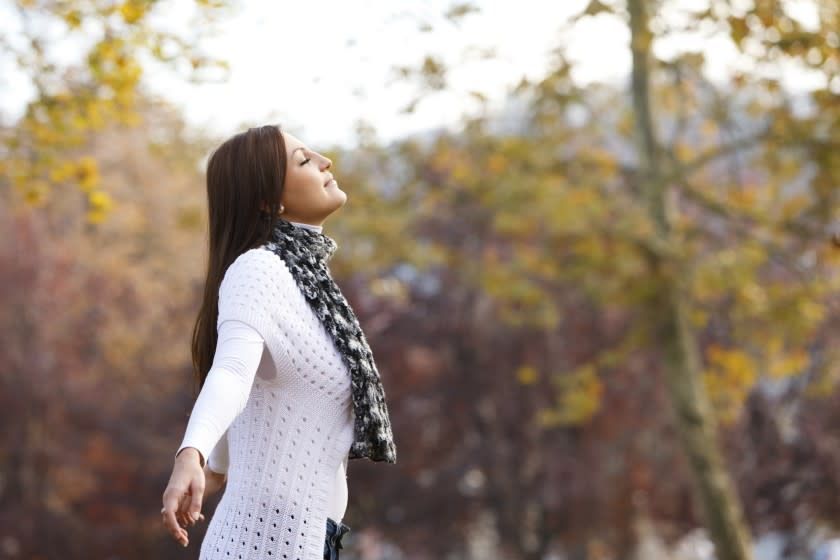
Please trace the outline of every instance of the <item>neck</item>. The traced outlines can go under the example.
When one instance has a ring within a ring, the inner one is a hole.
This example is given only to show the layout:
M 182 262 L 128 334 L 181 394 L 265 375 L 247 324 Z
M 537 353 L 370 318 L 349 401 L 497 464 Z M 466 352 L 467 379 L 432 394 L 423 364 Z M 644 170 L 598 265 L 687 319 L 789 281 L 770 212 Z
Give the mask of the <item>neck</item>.
M 294 222 L 280 217 L 271 234 L 270 244 L 282 252 L 289 252 L 294 259 L 303 258 L 305 254 L 307 259 L 313 256 L 322 264 L 329 260 L 338 247 L 336 241 L 321 231 L 323 227 L 303 222 Z
M 296 226 L 301 227 L 319 232 L 322 232 L 323 227 L 301 222 L 297 222 L 289 220 L 290 223 Z

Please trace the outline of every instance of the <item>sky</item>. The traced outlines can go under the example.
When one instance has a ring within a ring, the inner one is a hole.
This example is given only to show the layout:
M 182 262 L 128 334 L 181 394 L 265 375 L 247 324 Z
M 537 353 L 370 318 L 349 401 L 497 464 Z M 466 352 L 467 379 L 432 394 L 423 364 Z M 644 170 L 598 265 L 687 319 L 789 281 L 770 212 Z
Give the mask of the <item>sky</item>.
M 355 125 L 360 119 L 372 124 L 382 141 L 413 132 L 456 122 L 461 114 L 478 108 L 467 92 L 475 89 L 487 94 L 491 103 L 502 101 L 508 88 L 525 76 L 534 80 L 545 74 L 559 23 L 586 5 L 578 0 L 558 2 L 538 0 L 480 2 L 481 13 L 469 15 L 457 26 L 442 17 L 450 3 L 441 0 L 400 2 L 384 0 L 283 2 L 251 0 L 239 14 L 224 25 L 224 33 L 207 46 L 210 53 L 228 60 L 232 69 L 227 83 L 197 87 L 179 86 L 177 77 L 160 75 L 149 81 L 155 91 L 164 92 L 184 108 L 188 120 L 228 134 L 244 123 L 257 124 L 275 118 L 305 142 L 346 144 L 353 141 Z M 399 110 L 410 102 L 415 85 L 392 80 L 393 68 L 399 65 L 417 66 L 428 53 L 442 58 L 452 69 L 452 92 L 431 94 L 418 105 L 415 114 L 401 114 Z M 495 47 L 499 56 L 490 62 L 462 61 L 468 47 Z M 592 57 L 593 64 L 609 69 L 609 61 Z M 423 34 L 417 30 L 423 22 L 431 25 L 432 31 Z
M 443 17 L 452 0 L 415 0 L 396 2 L 385 0 L 309 0 L 303 1 L 249 0 L 219 26 L 213 37 L 201 43 L 207 54 L 227 60 L 232 70 L 224 83 L 193 85 L 173 72 L 152 65 L 145 70 L 144 83 L 149 90 L 168 99 L 181 108 L 188 123 L 226 137 L 252 124 L 279 123 L 310 146 L 353 145 L 356 125 L 361 119 L 374 127 L 379 140 L 386 141 L 431 128 L 456 124 L 462 115 L 478 110 L 477 102 L 467 92 L 480 91 L 488 97 L 491 107 L 502 105 L 509 89 L 524 77 L 537 80 L 550 69 L 550 51 L 561 43 L 575 64 L 574 78 L 581 84 L 597 81 L 625 85 L 630 66 L 629 36 L 626 24 L 611 17 L 584 18 L 568 36 L 560 37 L 559 30 L 566 18 L 583 10 L 590 0 L 475 0 L 481 12 L 466 16 L 457 26 Z M 415 85 L 391 79 L 395 65 L 417 66 L 427 53 L 441 58 L 450 67 L 449 90 L 426 96 L 411 115 L 399 111 L 412 99 Z M 727 38 L 704 39 L 686 34 L 655 46 L 664 57 L 684 48 L 700 48 L 706 53 L 706 71 L 711 80 L 723 82 L 738 62 L 738 54 Z M 7 117 L 21 111 L 30 92 L 23 76 L 14 76 L 0 62 L 0 108 Z M 187 12 L 178 12 L 190 2 L 166 2 L 154 23 L 189 33 Z M 793 16 L 805 24 L 817 22 L 807 0 L 786 0 Z M 493 47 L 498 57 L 488 61 L 464 59 L 468 50 Z M 781 68 L 798 87 L 817 87 L 811 78 L 793 70 Z M 3 17 L 9 6 L 0 0 L 0 34 L 15 33 L 11 18 Z M 673 10 L 706 6 L 705 0 L 673 0 L 667 4 Z M 417 29 L 425 22 L 433 29 L 425 34 Z M 73 47 L 58 52 L 72 58 Z

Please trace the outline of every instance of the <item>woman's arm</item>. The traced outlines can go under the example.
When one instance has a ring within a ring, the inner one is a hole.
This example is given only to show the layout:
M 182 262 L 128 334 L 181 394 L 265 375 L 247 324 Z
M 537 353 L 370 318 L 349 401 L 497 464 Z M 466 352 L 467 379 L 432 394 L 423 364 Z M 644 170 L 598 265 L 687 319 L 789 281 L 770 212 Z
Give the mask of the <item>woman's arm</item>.
M 187 447 L 194 447 L 199 453 L 201 466 L 206 467 L 211 453 L 235 418 L 239 415 L 246 405 L 255 376 L 264 351 L 264 339 L 255 329 L 238 320 L 225 320 L 219 324 L 217 346 L 211 368 L 193 408 L 182 443 L 175 456 Z
M 214 471 L 208 477 L 205 467 L 213 463 L 209 456 L 224 433 L 246 406 L 255 376 L 266 346 L 265 336 L 272 331 L 272 310 L 281 304 L 282 294 L 274 290 L 263 291 L 255 288 L 264 284 L 266 279 L 285 272 L 289 289 L 297 289 L 294 280 L 279 259 L 268 251 L 252 250 L 240 255 L 227 270 L 219 288 L 219 313 L 217 318 L 218 336 L 213 362 L 192 411 L 182 443 L 175 455 L 175 465 L 163 497 L 164 524 L 172 535 L 186 547 L 188 543 L 185 523 L 179 521 L 182 510 L 194 520 L 203 519 L 201 508 L 204 495 L 218 492 L 225 483 L 226 474 Z

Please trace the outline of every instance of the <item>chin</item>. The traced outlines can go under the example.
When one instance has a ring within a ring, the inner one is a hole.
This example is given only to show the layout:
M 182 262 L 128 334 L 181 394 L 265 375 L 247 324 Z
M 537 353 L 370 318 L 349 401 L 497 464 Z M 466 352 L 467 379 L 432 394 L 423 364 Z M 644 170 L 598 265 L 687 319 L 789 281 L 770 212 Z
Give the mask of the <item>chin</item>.
M 347 199 L 346 195 L 340 199 L 335 201 L 335 203 L 330 211 L 330 215 L 331 214 L 342 208 L 346 203 Z

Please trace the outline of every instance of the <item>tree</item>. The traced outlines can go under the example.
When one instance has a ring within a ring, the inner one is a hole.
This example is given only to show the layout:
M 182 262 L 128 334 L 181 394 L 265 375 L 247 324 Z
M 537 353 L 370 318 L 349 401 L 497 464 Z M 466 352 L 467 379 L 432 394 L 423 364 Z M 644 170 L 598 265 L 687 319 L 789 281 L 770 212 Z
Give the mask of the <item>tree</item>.
M 200 249 L 206 209 L 197 161 L 211 143 L 188 132 L 179 116 L 165 105 L 137 99 L 135 109 L 143 118 L 138 126 L 107 125 L 69 156 L 85 153 L 99 160 L 101 176 L 120 203 L 113 208 L 113 218 L 92 229 L 87 226 L 75 192 L 57 189 L 46 208 L 0 205 L 0 221 L 4 242 L 0 247 L 0 278 L 3 284 L 0 356 L 7 365 L 0 374 L 0 404 L 4 415 L 0 467 L 9 481 L 0 504 L 0 524 L 8 533 L 7 551 L 16 551 L 22 557 L 163 556 L 170 539 L 158 524 L 160 493 L 189 410 L 188 382 L 190 375 L 189 341 L 206 257 Z
M 472 236 L 446 250 L 456 253 L 448 261 L 475 263 L 474 284 L 492 295 L 513 324 L 535 324 L 552 331 L 566 319 L 554 296 L 557 289 L 574 289 L 601 310 L 620 310 L 633 320 L 612 348 L 558 376 L 558 405 L 540 413 L 544 429 L 588 421 L 598 409 L 598 377 L 608 377 L 620 361 L 639 351 L 656 357 L 653 373 L 661 370 L 706 521 L 721 559 L 749 558 L 749 541 L 739 502 L 718 443 L 718 422 L 727 425 L 738 419 L 745 399 L 758 384 L 802 374 L 813 387 L 825 378 L 832 389 L 837 356 L 826 351 L 827 310 L 838 293 L 836 269 L 839 255 L 829 242 L 837 209 L 838 159 L 828 154 L 836 150 L 837 110 L 837 55 L 831 29 L 838 16 L 833 3 L 815 2 L 821 16 L 817 29 L 806 29 L 777 2 L 766 1 L 744 10 L 718 1 L 701 11 L 676 14 L 675 3 L 592 1 L 569 28 L 585 17 L 618 17 L 629 26 L 633 56 L 631 106 L 612 96 L 600 97 L 597 86 L 580 87 L 571 79 L 572 67 L 559 47 L 554 71 L 535 85 L 524 80 L 517 89 L 533 98 L 532 127 L 503 139 L 482 139 L 483 122 L 478 118 L 467 125 L 468 141 L 444 146 L 429 161 L 439 187 L 421 213 L 432 223 L 439 223 L 449 208 L 470 209 L 458 219 L 493 224 L 495 236 Z M 725 30 L 755 68 L 763 69 L 782 58 L 823 73 L 825 87 L 804 95 L 814 108 L 803 115 L 779 79 L 748 70 L 739 71 L 729 89 L 719 89 L 702 76 L 702 53 L 683 52 L 668 60 L 654 56 L 653 44 L 673 34 L 702 29 Z M 447 68 L 436 68 L 434 76 L 446 76 Z M 436 82 L 428 90 L 444 89 Z
M 0 38 L 0 56 L 10 60 L 18 73 L 29 81 L 33 93 L 15 126 L 6 126 L 1 140 L 0 184 L 6 204 L 25 203 L 36 208 L 47 204 L 53 189 L 74 186 L 84 194 L 87 223 L 95 224 L 103 222 L 114 204 L 109 190 L 102 184 L 97 160 L 89 154 L 81 153 L 70 159 L 66 153 L 85 145 L 94 133 L 113 123 L 137 124 L 139 117 L 136 107 L 144 68 L 165 65 L 194 80 L 216 79 L 225 65 L 203 53 L 199 45 L 201 38 L 213 33 L 215 18 L 224 13 L 225 0 L 198 0 L 194 3 L 189 35 L 174 31 L 162 21 L 172 4 L 150 0 L 132 0 L 83 2 L 12 0 L 4 13 L 14 15 L 9 27 L 16 24 L 20 31 Z M 67 52 L 80 55 L 67 61 Z
M 650 88 L 653 33 L 650 24 L 654 3 L 646 0 L 628 0 L 633 58 L 632 88 L 642 187 L 649 219 L 654 227 L 655 248 L 648 256 L 657 290 L 650 302 L 654 330 L 663 346 L 668 385 L 683 446 L 689 459 L 708 527 L 717 549 L 717 557 L 723 560 L 746 560 L 753 555 L 739 500 L 719 450 L 716 420 L 702 375 L 702 358 L 691 316 L 696 300 L 690 290 L 698 255 L 689 249 L 690 243 L 675 224 L 679 217 L 679 207 L 668 208 L 669 190 L 682 187 L 686 193 L 728 219 L 740 219 L 740 205 L 714 202 L 691 187 L 690 169 L 699 161 L 685 161 L 668 146 L 663 146 L 656 131 L 654 106 Z M 805 212 L 789 211 L 781 216 L 771 214 L 757 219 L 771 240 L 763 244 L 764 255 L 756 255 L 760 261 L 774 253 L 789 258 L 794 257 L 780 241 L 792 233 L 809 241 L 826 245 L 825 219 L 815 227 L 805 226 L 807 213 L 816 211 L 825 218 L 837 207 L 837 198 L 817 181 L 811 184 L 809 207 Z M 805 142 L 817 140 L 789 114 L 782 113 L 793 130 L 785 130 L 786 139 L 771 126 L 749 139 L 749 143 L 765 142 L 764 152 L 784 151 L 792 135 Z M 755 368 L 744 351 L 709 346 L 708 359 L 711 365 L 726 368 L 736 359 L 735 368 L 748 375 L 747 384 L 755 381 Z M 791 332 L 788 325 L 779 332 L 762 333 L 768 345 L 763 357 L 776 362 L 782 357 L 775 355 L 787 339 L 802 340 L 802 332 Z M 751 14 L 768 27 L 776 26 L 776 17 L 785 15 L 782 7 L 770 2 L 758 3 Z M 768 208 L 761 205 L 754 190 L 747 216 L 756 217 L 755 209 L 770 211 L 782 201 L 778 195 L 765 197 L 777 203 Z M 729 19 L 735 42 L 743 41 L 743 21 L 733 16 Z M 816 293 L 825 293 L 826 283 L 822 278 L 807 278 L 803 281 Z M 796 348 L 797 361 L 790 371 L 803 372 L 808 364 L 807 354 Z M 729 287 L 743 292 L 757 289 L 757 280 L 747 277 L 742 285 Z M 738 151 L 738 145 L 724 144 L 719 153 L 728 155 Z M 802 317 L 808 324 L 803 330 L 810 335 L 817 321 Z M 840 169 L 827 169 L 828 176 L 834 176 Z M 810 306 L 819 306 L 819 300 L 810 300 Z M 820 319 L 824 313 L 816 311 Z
M 662 344 L 668 384 L 679 433 L 696 481 L 699 495 L 704 507 L 707 524 L 716 546 L 717 557 L 723 560 L 747 560 L 753 556 L 738 497 L 724 464 L 717 439 L 717 426 L 701 373 L 701 361 L 694 331 L 690 323 L 690 310 L 686 300 L 685 281 L 690 278 L 687 267 L 675 253 L 674 215 L 666 210 L 667 183 L 662 178 L 659 142 L 654 129 L 650 91 L 650 53 L 652 34 L 649 28 L 649 16 L 645 0 L 628 0 L 633 58 L 632 83 L 633 102 L 640 157 L 640 175 L 649 220 L 654 226 L 653 238 L 658 245 L 650 244 L 649 267 L 654 276 L 655 294 L 649 302 L 654 333 Z

